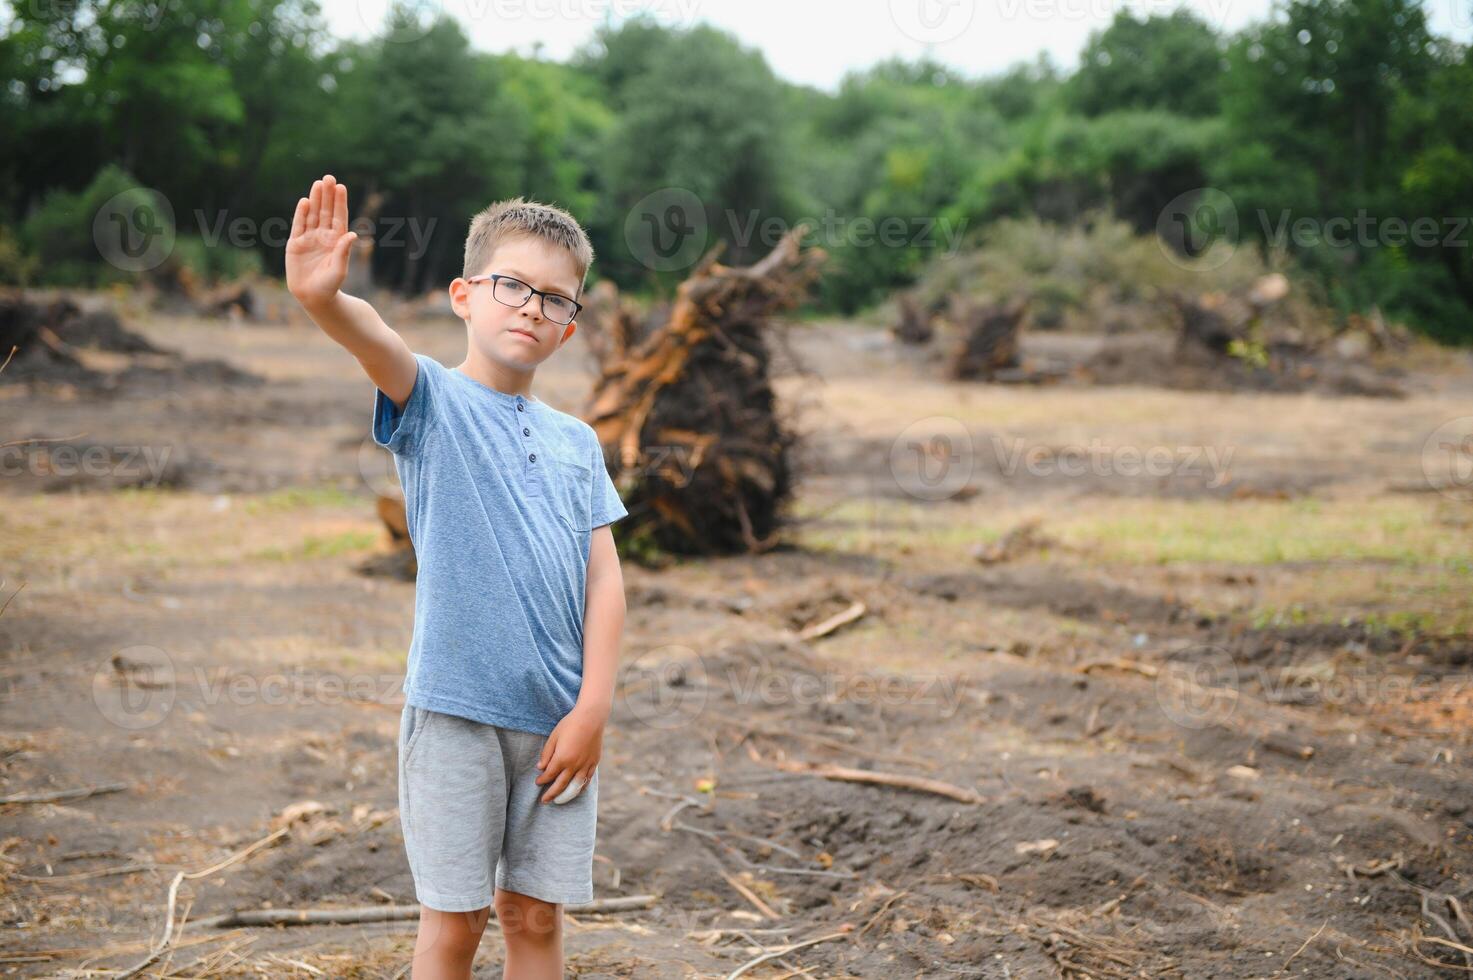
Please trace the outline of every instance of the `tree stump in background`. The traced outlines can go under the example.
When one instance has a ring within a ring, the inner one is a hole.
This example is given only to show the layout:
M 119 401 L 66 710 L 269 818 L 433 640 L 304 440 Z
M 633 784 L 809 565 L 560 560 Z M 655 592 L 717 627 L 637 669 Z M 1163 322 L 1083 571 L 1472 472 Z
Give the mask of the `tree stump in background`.
M 669 315 L 669 304 L 658 305 L 643 313 L 635 305 L 624 302 L 612 281 L 602 280 L 589 292 L 578 318 L 579 325 L 599 373 L 608 365 L 626 358 L 631 350 L 666 321 Z
M 1252 317 L 1252 308 L 1246 301 L 1234 300 L 1221 293 L 1209 293 L 1198 297 L 1174 295 L 1172 300 L 1178 311 L 1181 319 L 1178 337 L 1178 351 L 1188 353 L 1195 350 L 1226 356 L 1233 342 L 1243 339 Z
M 935 311 L 923 305 L 912 292 L 902 292 L 898 297 L 899 322 L 892 329 L 892 334 L 896 340 L 904 344 L 921 345 L 930 342 L 935 335 L 934 322 Z
M 770 376 L 771 355 L 767 335 L 778 327 L 771 315 L 800 304 L 825 255 L 820 249 L 800 250 L 804 226 L 789 232 L 766 257 L 751 267 L 733 268 L 715 262 L 722 245 L 712 250 L 680 286 L 664 323 L 621 354 L 612 343 L 585 416 L 612 458 L 614 474 L 630 516 L 614 526 L 620 537 L 676 554 L 708 554 L 763 551 L 775 545 L 782 512 L 794 489 L 793 451 L 797 438 L 785 419 L 779 418 Z
M 990 380 L 1000 371 L 1019 367 L 1021 363 L 1019 343 L 1022 320 L 1027 307 L 1026 299 L 1005 303 L 977 304 L 963 295 L 955 294 L 951 301 L 949 318 L 961 334 L 961 340 L 951 358 L 950 377 L 955 380 Z

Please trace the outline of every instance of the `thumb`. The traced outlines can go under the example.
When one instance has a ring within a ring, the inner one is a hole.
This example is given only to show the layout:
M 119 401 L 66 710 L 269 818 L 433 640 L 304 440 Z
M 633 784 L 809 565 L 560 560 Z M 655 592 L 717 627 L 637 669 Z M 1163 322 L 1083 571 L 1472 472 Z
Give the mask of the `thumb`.
M 542 769 L 548 764 L 553 754 L 555 746 L 555 734 L 551 735 L 545 743 L 537 763 L 537 768 Z
M 348 256 L 352 244 L 357 238 L 356 232 L 346 232 L 338 241 L 334 247 L 335 256 L 345 260 Z

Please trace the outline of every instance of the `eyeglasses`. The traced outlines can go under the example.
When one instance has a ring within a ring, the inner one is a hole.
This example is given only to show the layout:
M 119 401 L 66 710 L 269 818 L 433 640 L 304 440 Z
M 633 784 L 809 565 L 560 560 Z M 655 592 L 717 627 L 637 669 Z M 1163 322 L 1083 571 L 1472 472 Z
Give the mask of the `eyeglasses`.
M 521 308 L 535 295 L 541 298 L 541 311 L 544 318 L 558 325 L 565 325 L 571 322 L 582 308 L 581 304 L 563 295 L 537 290 L 526 283 L 512 277 L 500 274 L 471 276 L 466 282 L 473 283 L 490 280 L 493 284 L 493 297 L 499 302 L 510 307 Z

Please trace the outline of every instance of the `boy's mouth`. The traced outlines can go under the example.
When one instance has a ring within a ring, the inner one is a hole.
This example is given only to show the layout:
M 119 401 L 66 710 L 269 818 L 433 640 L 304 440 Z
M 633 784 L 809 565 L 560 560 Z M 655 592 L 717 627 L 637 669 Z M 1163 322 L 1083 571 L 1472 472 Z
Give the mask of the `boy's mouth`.
M 536 336 L 529 331 L 522 330 L 517 328 L 509 328 L 509 332 L 515 335 L 519 335 L 536 343 L 537 340 Z

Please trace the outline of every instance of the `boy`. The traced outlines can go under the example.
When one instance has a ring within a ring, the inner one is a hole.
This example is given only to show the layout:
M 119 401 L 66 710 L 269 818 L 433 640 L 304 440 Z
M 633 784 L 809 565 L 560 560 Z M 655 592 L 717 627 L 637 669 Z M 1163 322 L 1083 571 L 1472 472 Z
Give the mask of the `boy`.
M 365 301 L 341 293 L 354 234 L 347 230 L 347 188 L 326 174 L 297 205 L 286 253 L 287 287 L 321 329 L 355 356 L 376 386 L 373 438 L 393 452 L 418 563 L 413 641 L 408 659 L 399 751 L 400 820 L 421 914 L 412 979 L 467 978 L 493 903 L 507 948 L 504 977 L 562 977 L 561 904 L 591 901 L 599 761 L 626 608 L 621 569 L 608 524 L 626 515 L 591 427 L 530 395 L 534 370 L 572 336 L 592 249 L 582 228 L 565 211 L 519 198 L 495 204 L 474 218 L 466 244 L 464 274 L 449 285 L 452 307 L 467 325 L 467 358 L 453 370 L 412 351 Z

